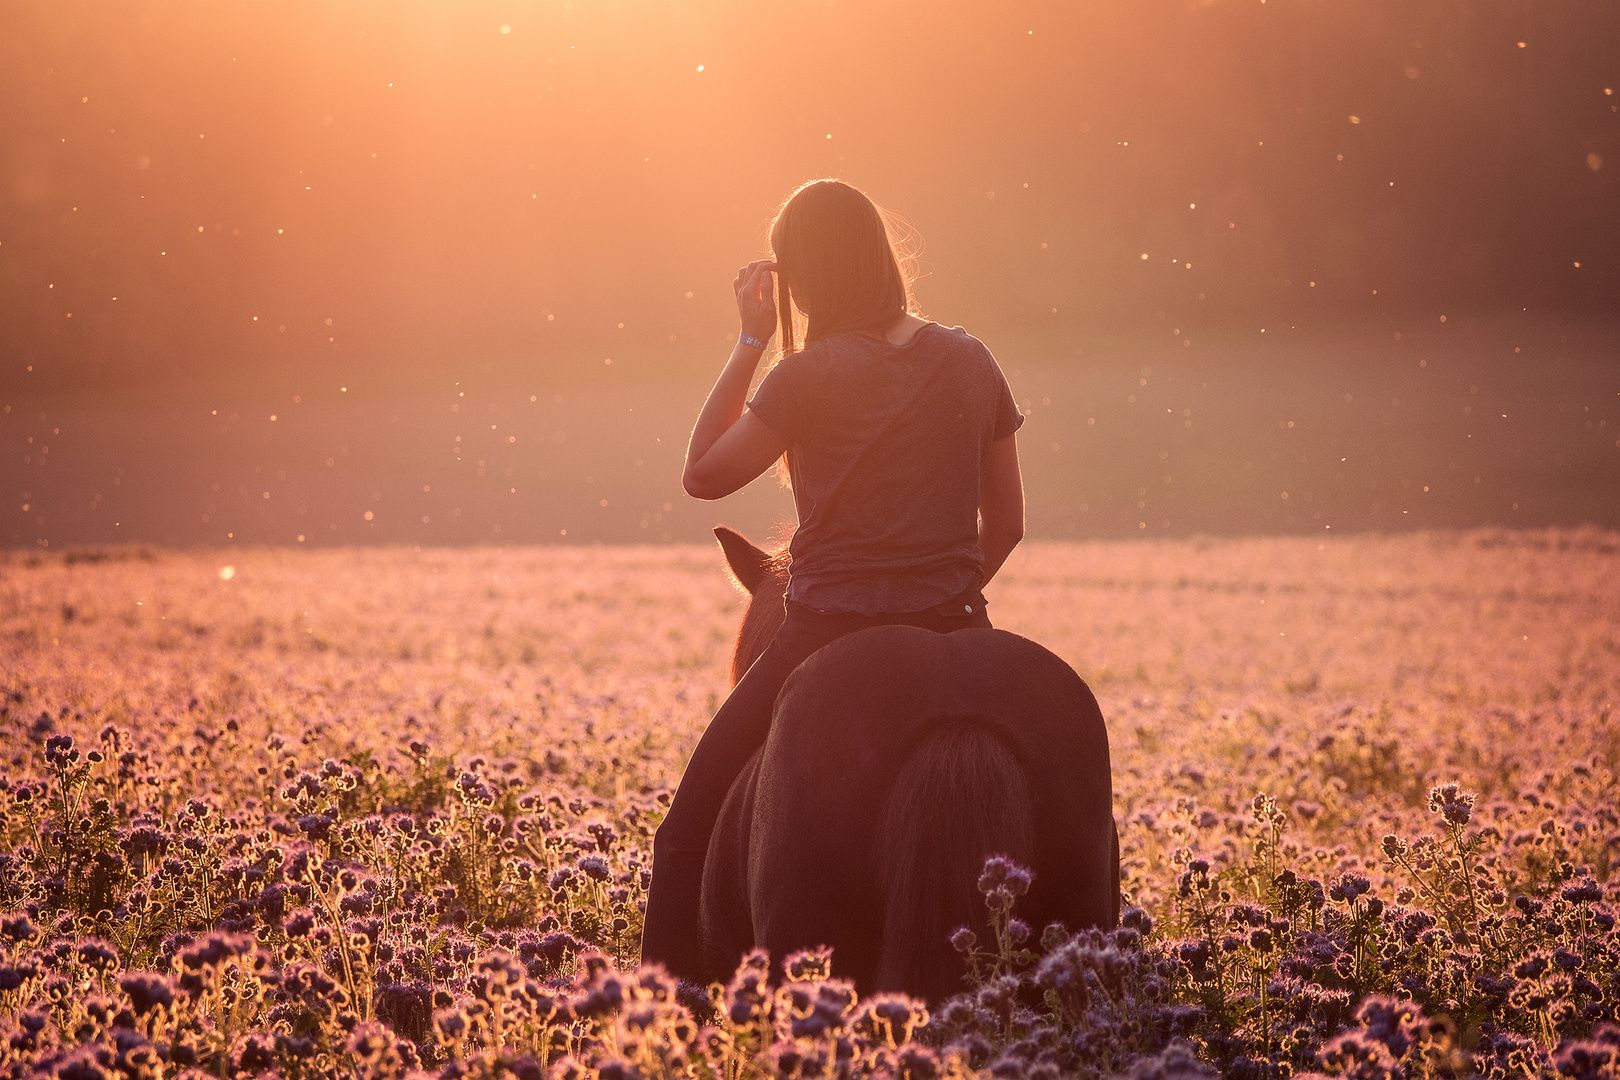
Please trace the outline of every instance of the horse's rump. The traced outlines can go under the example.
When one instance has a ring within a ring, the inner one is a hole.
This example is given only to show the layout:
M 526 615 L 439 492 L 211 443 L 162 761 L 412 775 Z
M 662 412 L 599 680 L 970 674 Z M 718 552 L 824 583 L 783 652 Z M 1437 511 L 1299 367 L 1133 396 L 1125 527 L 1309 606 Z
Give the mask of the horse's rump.
M 783 687 L 754 781 L 746 873 L 754 941 L 779 957 L 791 949 L 833 943 L 847 973 L 876 972 L 885 945 L 902 927 L 895 919 L 922 918 L 923 907 L 884 915 L 891 896 L 913 895 L 946 866 L 906 866 L 904 860 L 931 831 L 927 803 L 956 791 L 960 805 L 966 784 L 983 793 L 977 822 L 968 822 L 950 798 L 936 811 L 937 833 L 971 832 L 969 847 L 1001 842 L 1000 850 L 1025 846 L 1037 880 L 1020 909 L 1036 925 L 1058 919 L 1073 927 L 1114 924 L 1118 904 L 1107 737 L 1094 697 L 1068 665 L 1039 645 L 1004 631 L 968 628 L 945 636 L 905 625 L 860 630 L 821 649 L 797 669 Z M 1008 810 L 1022 797 L 1006 768 L 1021 776 L 1029 804 L 1022 833 L 1007 822 L 993 825 L 997 808 Z M 936 859 L 965 863 L 981 854 L 935 845 Z M 978 865 L 951 869 L 971 891 Z M 951 900 L 938 919 L 958 918 L 959 900 Z M 932 937 L 939 927 L 917 925 L 913 935 Z M 932 776 L 942 766 L 957 782 Z

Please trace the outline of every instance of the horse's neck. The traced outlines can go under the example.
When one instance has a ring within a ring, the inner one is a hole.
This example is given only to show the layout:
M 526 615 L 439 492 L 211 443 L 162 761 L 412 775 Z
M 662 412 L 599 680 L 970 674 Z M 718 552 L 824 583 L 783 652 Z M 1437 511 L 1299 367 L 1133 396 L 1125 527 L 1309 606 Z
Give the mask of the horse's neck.
M 751 595 L 749 605 L 745 612 L 734 647 L 731 671 L 731 684 L 735 685 L 770 644 L 785 617 L 784 603 L 787 581 L 785 572 L 772 572 Z

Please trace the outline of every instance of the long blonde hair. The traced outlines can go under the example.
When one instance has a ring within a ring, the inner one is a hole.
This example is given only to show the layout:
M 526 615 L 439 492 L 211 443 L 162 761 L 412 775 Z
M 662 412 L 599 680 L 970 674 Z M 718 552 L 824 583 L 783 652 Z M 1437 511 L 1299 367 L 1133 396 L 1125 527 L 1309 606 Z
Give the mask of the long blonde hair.
M 912 309 L 911 277 L 902 267 L 908 263 L 895 223 L 862 192 L 839 179 L 823 179 L 804 183 L 784 201 L 771 226 L 771 247 L 776 264 L 782 353 L 795 351 L 793 310 L 795 306 L 806 316 L 805 346 L 833 334 L 852 331 L 881 333 Z

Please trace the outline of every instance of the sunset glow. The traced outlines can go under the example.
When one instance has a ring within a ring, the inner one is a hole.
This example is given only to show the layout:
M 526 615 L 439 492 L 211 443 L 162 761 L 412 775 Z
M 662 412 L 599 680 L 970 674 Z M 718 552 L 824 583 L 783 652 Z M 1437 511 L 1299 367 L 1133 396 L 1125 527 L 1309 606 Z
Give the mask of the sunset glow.
M 1620 1040 L 1620 4 L 1406 0 L 90 0 L 0 4 L 0 1080 L 1270 1080 L 1615 1077 Z
M 725 285 L 736 265 L 760 254 L 775 201 L 805 177 L 843 175 L 904 214 L 922 242 L 918 295 L 925 315 L 974 329 L 1053 406 L 1043 444 L 1074 444 L 1066 430 L 1113 402 L 1113 370 L 1217 368 L 1276 334 L 1365 354 L 1420 352 L 1440 313 L 1464 313 L 1432 347 L 1494 364 L 1516 346 L 1567 367 L 1582 404 L 1613 410 L 1614 398 L 1580 372 L 1609 342 L 1559 319 L 1603 312 L 1617 289 L 1614 102 L 1591 28 L 1490 15 L 1246 3 L 996 6 L 823 3 L 775 7 L 578 2 L 524 5 L 281 4 L 272 14 L 189 4 L 14 9 L 0 87 L 13 104 L 0 253 L 12 291 L 0 329 L 0 379 L 22 484 L 3 510 L 8 542 L 291 540 L 309 525 L 278 512 L 291 491 L 319 541 L 480 539 L 572 536 L 657 540 L 671 489 L 641 474 L 668 470 L 730 317 Z M 1450 508 L 1430 523 L 1486 523 L 1517 500 L 1532 523 L 1614 518 L 1614 500 L 1590 487 L 1549 504 L 1531 492 L 1545 484 L 1472 463 L 1494 500 Z M 638 415 L 646 439 L 618 461 L 523 403 L 558 401 L 602 433 Z M 1421 410 L 1427 428 L 1478 375 L 1402 392 L 1392 372 L 1339 370 Z M 1225 508 L 1212 515 L 1169 515 L 1170 530 L 1272 528 L 1254 500 L 1204 492 Z M 435 477 L 452 504 L 404 507 L 362 531 L 360 499 L 378 489 L 393 501 Z M 469 388 L 506 428 L 478 436 L 465 418 L 428 436 Z M 1116 503 L 1080 473 L 1064 473 L 1065 498 L 1038 502 L 1035 512 Z M 233 515 L 211 490 L 253 489 L 267 471 L 277 480 L 271 506 Z M 17 426 L 40 412 L 69 424 L 46 474 L 25 441 L 62 424 Z M 140 409 L 139 432 L 114 432 L 95 412 L 114 402 Z M 1343 524 L 1396 525 L 1369 502 L 1330 508 Z M 524 480 L 506 513 L 479 458 Z M 781 503 L 768 492 L 749 495 L 748 521 L 767 521 Z M 1266 382 L 1308 401 L 1317 389 L 1283 372 Z M 111 483 L 120 469 L 147 488 L 138 504 Z M 275 412 L 299 435 L 244 429 Z M 1329 474 L 1266 485 L 1327 491 Z M 701 538 L 700 518 L 678 521 L 671 537 Z M 582 515 L 605 497 L 626 515 Z M 1198 447 L 1212 467 L 1245 459 Z M 94 492 L 119 512 L 85 515 Z M 1193 395 L 1164 406 L 1220 410 Z M 355 461 L 368 445 L 394 464 Z M 140 461 L 169 460 L 161 480 Z

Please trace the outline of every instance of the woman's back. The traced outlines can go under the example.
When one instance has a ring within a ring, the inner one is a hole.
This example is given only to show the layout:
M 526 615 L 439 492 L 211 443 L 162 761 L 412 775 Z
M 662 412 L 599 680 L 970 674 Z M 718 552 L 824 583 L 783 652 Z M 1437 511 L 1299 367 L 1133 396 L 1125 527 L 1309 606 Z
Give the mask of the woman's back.
M 1003 376 L 985 347 L 965 332 L 923 322 L 910 312 L 910 290 L 883 215 L 864 194 L 837 180 L 802 185 L 783 205 L 771 227 L 772 258 L 748 263 L 732 282 L 742 330 L 693 427 L 681 484 L 695 498 L 718 499 L 746 485 L 787 454 L 799 516 L 787 603 L 772 639 L 740 678 L 699 742 L 658 833 L 643 934 L 643 959 L 663 961 L 676 974 L 705 979 L 696 919 L 706 859 L 719 810 L 744 765 L 766 741 L 777 696 L 792 670 L 821 647 L 868 626 L 907 625 L 941 634 L 991 626 L 980 591 L 1023 536 L 1023 495 L 1014 432 L 1021 421 Z M 778 324 L 784 356 L 748 403 L 748 389 Z M 806 317 L 804 350 L 795 349 L 795 309 Z
M 982 557 L 977 534 L 981 479 L 990 443 L 1016 432 L 1021 420 L 1001 371 L 984 345 L 961 329 L 927 323 L 902 346 L 858 332 L 833 335 L 782 359 L 763 381 L 748 408 L 787 445 L 799 525 L 793 540 L 789 599 L 819 610 L 871 614 L 925 610 L 980 585 Z

